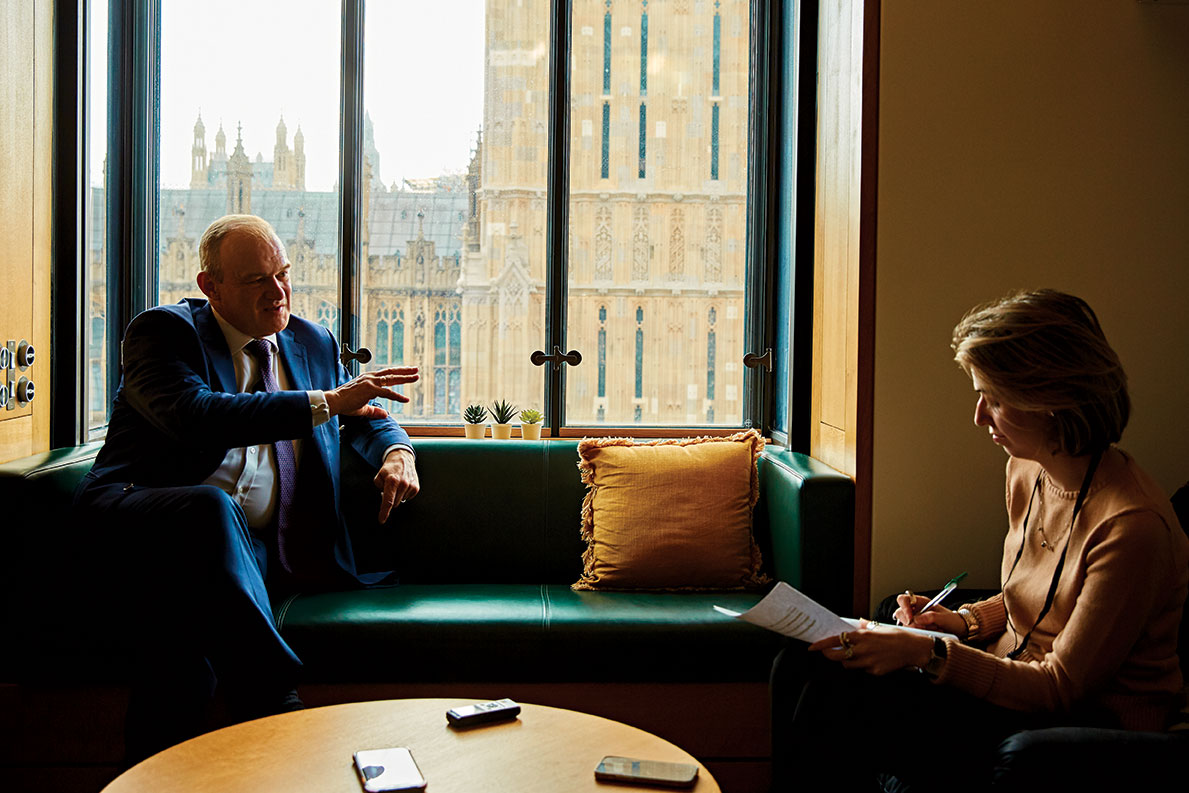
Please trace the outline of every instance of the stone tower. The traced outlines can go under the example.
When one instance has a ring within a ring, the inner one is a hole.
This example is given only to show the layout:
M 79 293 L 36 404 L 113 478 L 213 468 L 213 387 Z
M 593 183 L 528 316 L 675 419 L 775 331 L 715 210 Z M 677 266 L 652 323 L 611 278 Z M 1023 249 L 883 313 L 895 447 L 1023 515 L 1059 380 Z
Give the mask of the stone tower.
M 294 168 L 294 188 L 300 191 L 305 191 L 305 180 L 306 158 L 304 152 L 304 135 L 299 124 L 294 137 L 294 152 L 293 156 Z
M 199 113 L 194 129 L 194 137 L 192 147 L 192 166 L 191 189 L 198 189 L 206 186 L 208 178 L 208 166 L 207 151 L 205 143 L 205 128 Z
M 221 121 L 215 137 L 215 142 L 216 146 L 215 151 L 210 158 L 210 163 L 226 163 L 228 159 L 226 151 L 226 138 Z
M 244 150 L 242 140 L 242 125 L 238 125 L 236 147 L 228 162 L 227 177 L 227 187 L 228 191 L 227 210 L 228 214 L 249 214 L 251 210 L 252 164 Z
M 374 125 L 369 114 L 365 113 L 364 135 L 363 142 L 363 154 L 365 161 L 365 171 L 370 171 L 371 176 L 369 181 L 370 189 L 380 192 L 385 192 L 386 188 L 382 180 L 380 170 L 380 155 L 375 144 L 375 136 Z
M 276 140 L 274 148 L 273 171 L 273 189 L 289 189 L 293 187 L 293 156 L 287 141 L 287 129 L 282 115 L 276 128 Z

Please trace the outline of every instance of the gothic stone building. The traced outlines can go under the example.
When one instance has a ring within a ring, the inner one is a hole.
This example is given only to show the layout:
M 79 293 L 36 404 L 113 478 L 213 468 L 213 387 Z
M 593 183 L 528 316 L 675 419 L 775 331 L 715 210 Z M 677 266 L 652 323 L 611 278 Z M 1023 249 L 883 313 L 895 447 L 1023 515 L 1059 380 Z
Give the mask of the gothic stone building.
M 574 0 L 568 258 L 567 346 L 583 353 L 583 364 L 567 369 L 568 424 L 733 424 L 741 420 L 746 218 L 749 25 L 747 0 Z M 422 380 L 406 390 L 412 401 L 398 409 L 404 422 L 457 423 L 466 403 L 507 399 L 522 407 L 542 407 L 544 371 L 529 362 L 531 351 L 544 348 L 548 89 L 547 0 L 487 1 L 483 133 L 465 175 L 433 177 L 384 187 L 370 119 L 366 121 L 361 333 L 376 366 L 403 364 L 421 366 Z M 245 153 L 240 129 L 231 155 L 221 125 L 209 153 L 201 116 L 194 127 L 190 188 L 160 191 L 160 303 L 196 294 L 197 241 L 208 223 L 228 211 L 257 213 L 275 225 L 294 266 L 294 312 L 334 330 L 338 328 L 338 193 L 305 190 L 306 155 L 300 127 L 290 148 L 285 121 L 278 123 L 272 161 Z M 103 222 L 99 216 L 92 245 L 92 282 L 97 302 L 102 300 Z M 93 357 L 102 356 L 102 321 L 91 332 Z M 94 210 L 102 214 L 101 188 Z

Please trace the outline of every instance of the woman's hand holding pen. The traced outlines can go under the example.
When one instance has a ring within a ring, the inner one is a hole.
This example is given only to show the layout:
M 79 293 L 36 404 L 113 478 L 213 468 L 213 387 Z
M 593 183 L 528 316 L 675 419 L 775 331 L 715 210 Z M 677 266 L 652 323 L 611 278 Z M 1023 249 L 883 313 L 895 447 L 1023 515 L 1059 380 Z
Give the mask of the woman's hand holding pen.
M 928 602 L 928 598 L 909 591 L 897 596 L 898 607 L 892 616 L 898 624 L 919 628 L 939 631 L 952 634 L 960 638 L 964 638 L 967 630 L 967 623 L 958 613 L 937 604 L 924 613 L 917 613 Z
M 967 628 L 964 619 L 959 615 L 941 607 L 941 602 L 951 594 L 968 574 L 962 572 L 947 582 L 932 599 L 927 599 L 916 595 L 910 590 L 897 597 L 898 608 L 892 617 L 901 625 L 943 631 L 964 638 Z
M 859 669 L 875 675 L 883 675 L 908 667 L 924 667 L 932 657 L 934 639 L 928 636 L 862 620 L 858 631 L 847 632 L 815 642 L 807 649 L 823 653 L 824 657 L 839 662 L 847 669 Z M 899 625 L 945 632 L 963 639 L 968 630 L 966 620 L 959 614 L 940 605 L 942 600 L 952 593 L 967 574 L 963 572 L 952 579 L 931 599 L 907 591 L 897 597 L 898 608 L 892 616 Z

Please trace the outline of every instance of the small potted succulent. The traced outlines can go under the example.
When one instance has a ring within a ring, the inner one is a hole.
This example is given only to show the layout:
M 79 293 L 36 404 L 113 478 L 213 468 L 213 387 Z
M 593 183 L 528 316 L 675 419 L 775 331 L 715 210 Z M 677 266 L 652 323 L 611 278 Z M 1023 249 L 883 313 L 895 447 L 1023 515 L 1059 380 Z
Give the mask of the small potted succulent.
M 517 412 L 517 408 L 506 401 L 496 401 L 489 408 L 492 421 L 492 438 L 497 439 L 511 439 L 511 423 Z
M 531 408 L 521 411 L 520 416 L 522 437 L 527 440 L 540 440 L 541 436 L 543 417 L 541 412 Z
M 483 439 L 486 427 L 487 410 L 484 406 L 477 404 L 471 404 L 463 411 L 465 437 L 469 439 Z

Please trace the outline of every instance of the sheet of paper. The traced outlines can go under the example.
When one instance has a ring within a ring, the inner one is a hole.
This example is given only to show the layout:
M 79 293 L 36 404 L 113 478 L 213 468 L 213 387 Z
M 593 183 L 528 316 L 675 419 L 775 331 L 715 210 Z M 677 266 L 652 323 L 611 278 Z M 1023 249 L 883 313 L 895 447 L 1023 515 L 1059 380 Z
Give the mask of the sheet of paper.
M 810 643 L 852 629 L 838 616 L 786 583 L 780 581 L 760 602 L 746 612 L 739 613 L 717 606 L 713 607 L 721 613 L 738 618 L 784 635 Z
M 935 636 L 941 638 L 945 638 L 953 635 L 942 632 L 888 623 L 872 623 L 868 622 L 869 626 L 877 625 L 881 627 L 888 627 L 911 633 L 928 636 Z M 842 618 L 842 620 L 854 629 L 860 629 L 860 620 L 852 618 Z
M 741 613 L 717 605 L 713 608 L 724 615 L 743 620 L 789 637 L 812 643 L 820 639 L 839 635 L 842 631 L 857 630 L 860 625 L 859 620 L 840 617 L 783 581 L 779 583 L 758 603 L 746 612 Z M 924 635 L 944 637 L 944 633 L 881 623 L 886 626 Z

